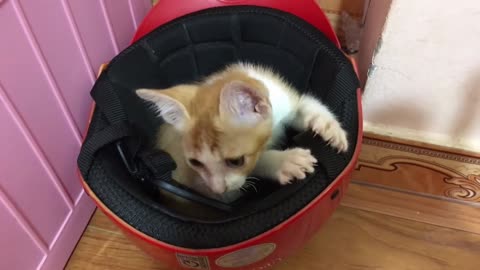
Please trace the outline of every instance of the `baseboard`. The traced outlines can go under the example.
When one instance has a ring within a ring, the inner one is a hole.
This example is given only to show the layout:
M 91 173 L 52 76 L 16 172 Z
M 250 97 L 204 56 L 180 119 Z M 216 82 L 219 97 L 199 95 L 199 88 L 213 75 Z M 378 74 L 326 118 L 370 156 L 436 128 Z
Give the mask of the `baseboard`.
M 480 203 L 480 158 L 468 153 L 442 147 L 437 147 L 437 149 L 424 143 L 415 144 L 410 141 L 406 141 L 373 135 L 366 133 L 364 138 L 362 151 L 354 173 L 354 179 L 376 185 L 391 187 L 401 190 L 434 196 L 439 198 L 450 199 L 466 202 Z
M 423 145 L 428 148 L 443 150 L 450 152 L 480 157 L 480 140 L 477 138 L 473 139 L 468 137 L 451 134 L 443 134 L 405 128 L 395 127 L 364 121 L 364 131 L 370 136 L 378 136 L 378 137 L 393 141 L 398 140 L 407 142 L 407 144 L 416 145 Z
M 351 188 L 345 199 L 344 204 L 348 206 L 381 213 L 464 230 L 480 234 L 480 155 L 442 146 L 438 146 L 390 137 L 366 133 L 364 137 L 362 151 L 354 172 Z
M 75 248 L 76 244 L 82 235 L 84 230 L 87 226 L 95 208 L 94 204 L 90 197 L 83 191 L 79 197 L 75 205 L 75 209 L 68 218 L 60 234 L 55 241 L 54 245 L 51 247 L 49 252 L 42 264 L 38 269 L 41 270 L 46 270 L 63 269 L 68 261 L 70 256 Z

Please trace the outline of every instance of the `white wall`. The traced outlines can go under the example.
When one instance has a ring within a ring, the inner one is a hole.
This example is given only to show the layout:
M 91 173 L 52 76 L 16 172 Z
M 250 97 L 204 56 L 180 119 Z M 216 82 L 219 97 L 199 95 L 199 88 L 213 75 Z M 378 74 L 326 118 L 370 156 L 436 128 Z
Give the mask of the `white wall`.
M 379 41 L 373 57 L 373 63 L 370 69 L 364 95 L 365 128 L 368 131 L 480 152 L 480 0 L 459 0 L 455 1 L 437 0 L 393 0 Z

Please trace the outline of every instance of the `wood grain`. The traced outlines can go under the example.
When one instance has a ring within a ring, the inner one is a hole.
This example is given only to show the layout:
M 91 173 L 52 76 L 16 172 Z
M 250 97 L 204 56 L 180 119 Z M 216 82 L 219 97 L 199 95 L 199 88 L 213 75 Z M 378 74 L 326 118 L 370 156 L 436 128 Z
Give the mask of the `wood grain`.
M 275 269 L 282 270 L 326 269 L 339 270 L 381 269 L 392 270 L 423 269 L 432 270 L 441 269 L 470 270 L 479 269 L 478 254 L 480 254 L 480 235 L 448 228 L 361 210 L 345 206 L 341 206 L 323 228 L 302 250 L 298 250 L 297 254 L 289 258 Z M 166 270 L 167 268 L 154 261 L 131 244 L 103 214 L 97 211 L 71 259 L 66 269 L 71 270 L 89 269 L 156 270 Z
M 353 176 L 356 180 L 375 185 L 398 189 L 413 193 L 419 193 L 429 196 L 434 196 L 440 199 L 449 200 L 453 199 L 462 202 L 477 203 L 480 208 L 480 158 L 456 152 L 429 148 L 428 145 L 409 145 L 405 142 L 376 137 L 375 138 L 365 137 L 363 142 L 362 151 Z
M 339 14 L 343 11 L 347 12 L 352 16 L 359 18 L 361 18 L 363 13 L 364 5 L 365 0 L 315 0 L 326 13 L 334 13 Z
M 355 179 L 374 184 L 415 192 L 433 195 L 440 197 L 445 197 L 444 192 L 450 185 L 442 180 L 451 177 L 448 173 L 433 169 L 418 163 L 410 163 L 406 160 L 384 167 L 395 167 L 392 169 L 377 168 L 380 166 L 370 166 L 363 162 L 355 172 Z
M 66 268 L 70 270 L 81 270 L 85 269 L 92 270 L 101 270 L 105 269 L 120 270 L 138 269 L 147 270 L 166 270 L 168 269 L 146 255 L 129 241 L 119 230 L 104 214 L 97 210 L 92 219 L 76 249 L 71 258 L 69 263 Z
M 330 269 L 334 270 L 357 269 L 372 269 L 405 270 L 410 269 L 414 270 L 425 269 L 431 270 L 442 269 L 460 269 L 464 270 L 477 269 L 479 265 L 477 257 L 480 251 L 480 236 L 478 235 L 440 227 L 346 207 L 340 207 L 335 213 L 324 229 L 314 237 L 310 243 L 301 251 L 286 262 L 277 270 L 298 269 Z
M 424 196 L 420 194 L 409 193 L 372 186 L 356 183 L 351 183 L 345 196 L 342 202 L 342 205 L 359 209 L 402 218 L 455 229 L 480 234 L 480 208 L 477 204 L 462 203 L 454 201 L 442 200 L 436 198 Z

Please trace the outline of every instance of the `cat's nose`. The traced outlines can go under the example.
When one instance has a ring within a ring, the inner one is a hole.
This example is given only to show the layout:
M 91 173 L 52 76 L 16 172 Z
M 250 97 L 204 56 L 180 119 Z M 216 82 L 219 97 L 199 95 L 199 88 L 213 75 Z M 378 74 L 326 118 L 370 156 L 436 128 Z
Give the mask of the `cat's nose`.
M 225 181 L 213 181 L 213 185 L 211 187 L 212 191 L 217 194 L 221 194 L 225 193 L 227 188 L 224 182 Z
M 214 193 L 221 194 L 225 193 L 226 189 L 226 187 L 219 187 L 215 186 L 211 188 L 213 189 L 212 190 Z
M 213 186 L 212 189 L 213 192 L 218 194 L 222 194 L 226 192 L 224 191 L 227 191 L 227 187 L 225 186 Z

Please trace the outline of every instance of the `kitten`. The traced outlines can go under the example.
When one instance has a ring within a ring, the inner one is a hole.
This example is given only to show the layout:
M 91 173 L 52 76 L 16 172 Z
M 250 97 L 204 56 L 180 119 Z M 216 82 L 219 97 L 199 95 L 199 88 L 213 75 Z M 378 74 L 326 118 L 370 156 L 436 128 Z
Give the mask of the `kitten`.
M 211 197 L 241 188 L 244 184 L 248 175 L 252 175 L 273 179 L 284 185 L 296 179 L 304 179 L 307 173 L 313 172 L 317 161 L 307 149 L 297 148 L 282 150 L 272 150 L 273 146 L 281 140 L 287 124 L 301 130 L 310 129 L 327 141 L 341 153 L 348 149 L 347 134 L 327 107 L 314 97 L 300 93 L 272 71 L 262 67 L 244 63 L 237 63 L 208 77 L 202 83 L 178 85 L 164 90 L 140 89 L 136 91 L 137 95 L 147 101 L 152 102 L 167 124 L 161 126 L 158 134 L 157 147 L 169 153 L 177 164 L 173 179 Z

